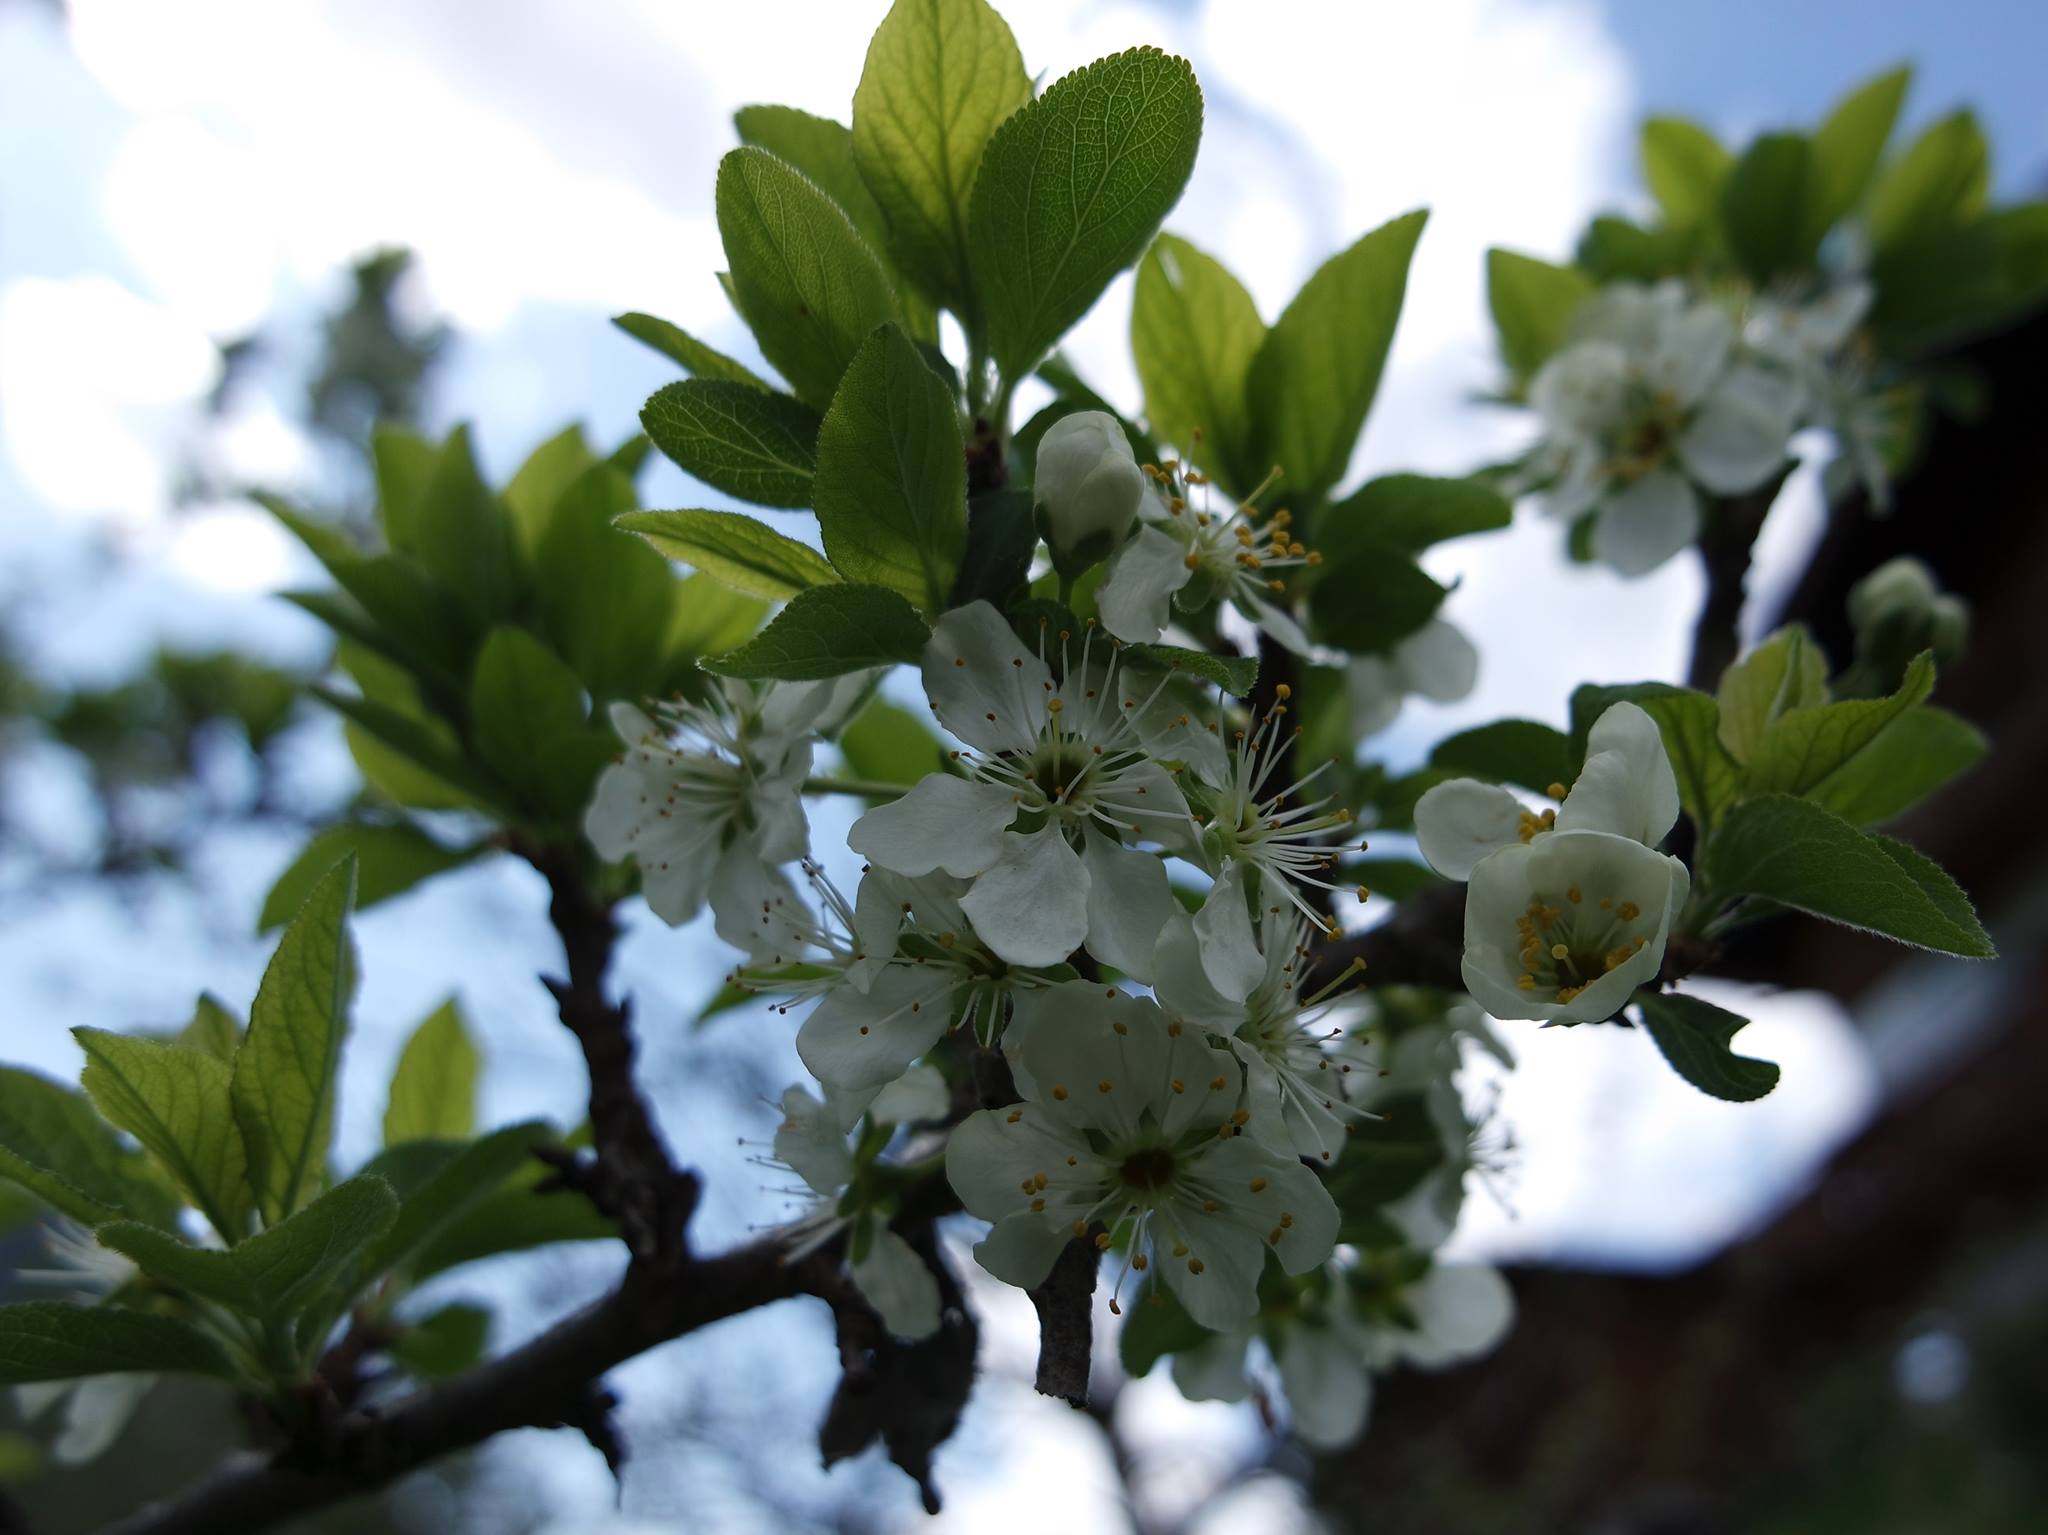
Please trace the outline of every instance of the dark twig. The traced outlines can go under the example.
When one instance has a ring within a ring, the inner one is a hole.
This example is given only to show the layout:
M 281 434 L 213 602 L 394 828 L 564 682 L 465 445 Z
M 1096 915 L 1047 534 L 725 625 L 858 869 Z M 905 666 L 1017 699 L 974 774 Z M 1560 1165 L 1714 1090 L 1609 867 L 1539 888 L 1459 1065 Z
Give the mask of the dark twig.
M 1097 1282 L 1099 1253 L 1092 1234 L 1069 1241 L 1046 1279 L 1029 1293 L 1039 1319 L 1041 1338 L 1035 1383 L 1038 1393 L 1063 1400 L 1076 1409 L 1087 1406 L 1092 1356 L 1092 1302 Z
M 1745 599 L 1745 586 L 1755 540 L 1789 472 L 1789 467 L 1748 495 L 1721 500 L 1711 505 L 1698 542 L 1708 589 L 1696 623 L 1688 681 L 1691 687 L 1712 692 L 1722 673 L 1737 657 L 1740 646 L 1740 622 Z
M 1398 904 L 1386 923 L 1318 945 L 1303 989 L 1309 993 L 1330 981 L 1355 959 L 1366 963 L 1361 982 L 1366 987 L 1414 985 L 1453 989 L 1462 987 L 1461 969 L 1465 891 L 1464 884 L 1446 881 L 1429 886 Z

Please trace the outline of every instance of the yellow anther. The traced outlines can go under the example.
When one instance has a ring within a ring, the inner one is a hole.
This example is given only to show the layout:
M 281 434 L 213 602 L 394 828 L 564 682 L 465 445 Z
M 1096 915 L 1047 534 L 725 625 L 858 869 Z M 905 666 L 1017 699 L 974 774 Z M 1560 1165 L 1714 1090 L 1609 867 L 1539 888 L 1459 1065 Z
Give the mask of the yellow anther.
M 1559 782 L 1553 782 L 1548 785 L 1546 792 L 1551 798 L 1561 800 L 1565 798 L 1567 793 L 1566 786 Z
M 1623 922 L 1633 922 L 1641 913 L 1640 907 L 1634 901 L 1624 901 L 1618 909 L 1618 915 Z
M 1113 1090 L 1113 1082 L 1109 1079 L 1105 1078 L 1098 1081 L 1098 1093 L 1107 1094 Z
M 1211 1080 L 1209 1085 L 1211 1091 L 1221 1091 L 1227 1086 L 1227 1080 L 1224 1075 L 1219 1074 Z
M 1249 1181 L 1248 1187 L 1252 1193 L 1259 1193 L 1264 1191 L 1267 1186 L 1267 1181 L 1262 1177 L 1256 1177 Z
M 1191 1274 L 1198 1275 L 1204 1271 L 1204 1265 L 1198 1257 L 1190 1257 L 1187 1261 L 1188 1270 Z
M 1569 948 L 1565 944 L 1560 942 L 1552 945 L 1549 952 L 1553 959 L 1562 960 L 1569 958 L 1570 954 Z
M 1097 1233 L 1094 1239 L 1094 1246 L 1099 1250 L 1107 1250 L 1111 1245 L 1111 1238 L 1108 1232 Z
M 1132 1267 L 1142 1272 L 1148 1267 L 1149 1261 L 1146 1255 L 1142 1253 L 1137 1253 L 1132 1256 L 1131 1263 Z
M 1023 1112 L 1021 1108 L 1013 1110 L 1007 1117 L 1007 1123 L 1014 1124 L 1020 1122 L 1023 1117 Z
M 1582 891 L 1576 885 L 1567 889 L 1567 899 L 1574 904 L 1581 903 L 1583 899 Z
M 1068 1097 L 1068 1091 L 1063 1085 L 1055 1085 L 1052 1091 L 1053 1098 L 1057 1101 L 1065 1101 Z
M 1534 975 L 1525 973 L 1518 978 L 1517 985 L 1521 990 L 1533 990 L 1536 984 Z

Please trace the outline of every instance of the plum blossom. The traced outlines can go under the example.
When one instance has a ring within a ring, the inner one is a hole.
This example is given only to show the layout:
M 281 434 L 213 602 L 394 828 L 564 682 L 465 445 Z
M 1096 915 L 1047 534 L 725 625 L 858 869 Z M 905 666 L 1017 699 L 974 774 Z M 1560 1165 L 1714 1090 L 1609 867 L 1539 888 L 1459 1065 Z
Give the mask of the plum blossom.
M 1243 1130 L 1253 1115 L 1243 1104 L 1243 1073 L 1236 1057 L 1202 1031 L 1171 1022 L 1154 1002 L 1078 980 L 1021 997 L 1006 1043 L 1023 1102 L 972 1114 L 954 1130 L 947 1152 L 948 1177 L 970 1212 L 994 1223 L 975 1255 L 993 1275 L 1024 1288 L 1040 1284 L 1067 1242 L 1093 1233 L 1098 1250 L 1120 1247 L 1127 1257 L 1111 1303 L 1131 1270 L 1154 1272 L 1202 1326 L 1238 1327 L 1256 1313 L 1258 1281 L 1269 1250 L 1288 1273 L 1303 1273 L 1328 1259 L 1336 1238 L 1338 1213 L 1321 1181 L 1293 1155 L 1276 1153 Z
M 1048 543 L 1061 554 L 1077 554 L 1096 547 L 1095 559 L 1126 537 L 1145 493 L 1145 481 L 1120 422 L 1105 411 L 1079 411 L 1061 418 L 1046 431 L 1036 453 L 1032 493 L 1043 516 Z
M 1286 579 L 1277 573 L 1320 564 L 1320 556 L 1293 536 L 1291 514 L 1283 508 L 1267 514 L 1256 505 L 1266 486 L 1220 513 L 1209 508 L 1208 478 L 1198 470 L 1170 461 L 1161 466 L 1143 466 L 1161 490 L 1135 534 L 1112 555 L 1096 599 L 1104 626 L 1121 640 L 1150 643 L 1161 638 L 1176 608 L 1199 612 L 1220 600 L 1229 602 L 1246 618 L 1296 654 L 1308 655 L 1313 647 L 1288 608 Z
M 1433 787 L 1417 804 L 1415 821 L 1423 855 L 1440 874 L 1468 881 L 1462 974 L 1470 996 L 1495 1017 L 1572 1022 L 1598 1021 L 1618 1011 L 1637 987 L 1657 976 L 1668 936 L 1691 888 L 1685 863 L 1655 850 L 1680 809 L 1675 777 L 1655 722 L 1636 704 L 1617 703 L 1602 714 L 1590 733 L 1585 764 L 1570 792 L 1551 786 L 1560 806 L 1534 814 L 1504 787 L 1461 778 Z
M 1542 366 L 1529 390 L 1546 435 L 1536 455 L 1546 511 L 1568 522 L 1594 514 L 1593 554 L 1625 575 L 1646 574 L 1696 539 L 1702 523 L 1701 495 L 1732 496 L 1754 491 L 1782 467 L 1808 398 L 1797 374 L 1767 356 L 1738 350 L 1735 320 L 1721 304 L 1691 298 L 1681 283 L 1667 282 L 1652 288 L 1615 283 L 1582 306 L 1574 322 L 1574 340 Z
M 1155 735 L 1148 714 L 1170 675 L 1144 688 L 1133 684 L 1110 643 L 1088 632 L 1057 684 L 1046 661 L 1023 647 L 997 609 L 979 600 L 942 616 L 922 657 L 925 689 L 939 721 L 967 746 L 953 757 L 965 776 L 931 773 L 898 800 L 866 812 L 850 831 L 849 845 L 876 866 L 913 878 L 940 871 L 971 883 L 958 906 L 988 950 L 1009 965 L 1042 966 L 1060 963 L 1084 943 L 1097 959 L 1147 980 L 1158 931 L 1175 907 L 1161 859 L 1135 842 L 1190 849 L 1194 835 L 1185 798 L 1165 763 L 1188 755 L 1174 745 L 1202 732 L 1185 714 L 1164 722 Z
M 654 705 L 652 714 L 625 703 L 613 704 L 611 719 L 628 750 L 600 775 L 585 821 L 585 832 L 600 855 L 610 860 L 636 859 L 647 904 L 670 926 L 689 922 L 709 901 L 719 937 L 754 954 L 772 950 L 788 942 L 777 922 L 763 923 L 763 914 L 795 898 L 779 867 L 806 855 L 809 834 L 800 792 L 810 771 L 813 737 L 842 723 L 873 677 L 860 672 L 829 682 L 807 684 L 720 682 L 702 703 L 679 699 Z
M 152 1372 L 125 1372 L 18 1384 L 14 1389 L 17 1409 L 24 1420 L 35 1421 L 57 1410 L 57 1431 L 48 1444 L 51 1456 L 61 1465 L 76 1466 L 94 1461 L 118 1438 L 158 1378 Z M 53 1216 L 42 1236 L 51 1263 L 48 1267 L 20 1269 L 17 1276 L 26 1282 L 53 1286 L 80 1303 L 93 1304 L 127 1285 L 140 1273 L 131 1259 L 100 1244 L 90 1229 L 64 1216 Z
M 1344 669 L 1345 690 L 1350 706 L 1353 739 L 1364 741 L 1393 723 L 1406 697 L 1419 696 L 1438 702 L 1453 702 L 1468 696 L 1477 682 L 1479 656 L 1475 646 L 1463 631 L 1444 619 L 1434 617 L 1384 655 L 1356 655 Z

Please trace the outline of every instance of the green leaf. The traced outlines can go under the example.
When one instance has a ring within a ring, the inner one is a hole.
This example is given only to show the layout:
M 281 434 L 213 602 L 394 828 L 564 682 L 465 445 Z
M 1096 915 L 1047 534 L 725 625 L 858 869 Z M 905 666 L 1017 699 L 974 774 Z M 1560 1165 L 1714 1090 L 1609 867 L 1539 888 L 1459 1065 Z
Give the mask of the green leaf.
M 731 271 L 733 298 L 767 357 L 803 401 L 821 410 L 830 400 L 844 370 L 863 340 L 878 324 L 901 317 L 894 289 L 882 266 L 841 209 L 803 175 L 764 150 L 742 146 L 720 161 L 715 196 L 717 219 Z
M 1325 1183 L 1342 1216 L 1338 1241 L 1348 1241 L 1386 1205 L 1406 1195 L 1445 1159 L 1443 1143 L 1425 1099 L 1418 1094 L 1398 1097 L 1377 1107 L 1378 1118 L 1358 1122 L 1335 1166 L 1325 1173 Z
M 662 557 L 688 564 L 736 591 L 771 600 L 783 600 L 809 588 L 836 582 L 839 574 L 815 550 L 744 514 L 701 510 L 628 512 L 614 519 L 614 527 L 638 535 Z
M 913 608 L 896 592 L 877 586 L 845 583 L 803 591 L 790 601 L 761 633 L 744 645 L 703 662 L 705 669 L 725 676 L 787 680 L 818 680 L 878 665 L 916 662 L 930 633 Z
M 394 548 L 411 546 L 420 507 L 439 464 L 441 448 L 410 428 L 389 421 L 374 426 L 371 440 L 372 460 L 378 495 L 378 522 L 388 544 Z M 340 530 L 331 530 L 338 538 Z
M 637 498 L 629 478 L 613 466 L 595 466 L 577 479 L 561 497 L 535 563 L 543 630 L 552 646 L 572 667 L 594 699 L 637 698 L 665 689 L 664 649 L 680 590 L 675 574 L 650 548 L 612 526 L 614 518 L 635 506 Z
M 1506 528 L 1512 519 L 1511 505 L 1497 490 L 1475 479 L 1430 477 L 1416 474 L 1392 474 L 1373 479 L 1318 518 L 1315 539 L 1326 563 L 1347 558 L 1357 543 L 1370 543 L 1412 553 L 1449 539 Z
M 414 557 L 398 554 L 363 556 L 334 528 L 299 513 L 276 498 L 259 494 L 256 498 L 319 559 L 355 606 L 340 601 L 331 593 L 294 594 L 292 599 L 339 632 L 363 641 L 408 668 L 436 681 L 459 675 L 474 644 L 476 625 L 468 607 L 440 588 Z
M 486 850 L 481 843 L 446 848 L 408 822 L 387 824 L 343 824 L 319 832 L 274 882 L 265 899 L 258 925 L 259 933 L 280 926 L 298 910 L 319 878 L 352 853 L 358 860 L 358 909 L 364 909 L 399 895 L 430 878 L 467 864 Z
M 1118 1334 L 1119 1363 L 1129 1378 L 1146 1376 L 1162 1357 L 1196 1348 L 1216 1335 L 1193 1320 L 1171 1288 L 1155 1278 L 1147 1278 L 1135 1296 Z
M 1817 244 L 1829 229 L 1858 206 L 1869 187 L 1898 116 L 1911 76 L 1911 68 L 1903 67 L 1870 80 L 1841 99 L 1813 136 L 1805 224 L 1806 239 Z
M 1027 583 L 1032 559 L 1038 545 L 1033 499 L 1027 490 L 1003 490 L 982 493 L 968 501 L 966 541 L 948 606 L 959 607 L 982 598 L 1003 609 Z
M 417 1255 L 453 1223 L 505 1185 L 508 1178 L 531 1161 L 534 1148 L 555 1139 L 553 1129 L 542 1121 L 530 1121 L 502 1128 L 465 1146 L 401 1201 L 396 1219 L 364 1256 L 360 1278 L 365 1282 L 396 1270 L 408 1269 Z
M 487 1349 L 493 1318 L 488 1308 L 457 1301 L 441 1307 L 417 1321 L 405 1324 L 390 1348 L 391 1356 L 418 1380 L 435 1381 L 463 1373 L 481 1361 Z
M 235 1373 L 217 1343 L 197 1329 L 168 1317 L 112 1306 L 91 1307 L 58 1302 L 33 1302 L 0 1306 L 0 1383 L 24 1384 L 105 1374 L 139 1372 L 192 1374 L 232 1379 Z
M 1430 754 L 1430 765 L 1444 772 L 1521 785 L 1545 794 L 1553 784 L 1568 783 L 1569 738 L 1552 727 L 1528 720 L 1510 719 L 1462 731 L 1440 742 Z
M 1248 696 L 1256 684 L 1259 668 L 1256 656 L 1219 655 L 1211 652 L 1164 644 L 1138 644 L 1125 647 L 1121 653 L 1126 664 L 1143 668 L 1178 671 L 1219 687 L 1236 697 Z
M 232 1068 L 231 1105 L 247 1154 L 250 1181 L 265 1223 L 276 1224 L 303 1206 L 324 1181 L 333 1121 L 335 1086 L 358 968 L 347 921 L 355 896 L 357 865 L 350 856 L 321 879 L 287 928 L 267 967 L 252 1008 L 249 1027 Z
M 1310 595 L 1310 613 L 1317 638 L 1328 644 L 1355 652 L 1386 651 L 1434 617 L 1448 591 L 1400 549 L 1360 539 L 1346 541 L 1352 552 L 1325 566 L 1325 573 Z
M 180 1044 L 231 1064 L 242 1037 L 242 1025 L 238 1017 L 215 996 L 207 992 L 198 999 L 193 1018 L 177 1038 Z
M 1912 945 L 1966 957 L 1989 958 L 1996 953 L 1962 894 L 1939 868 L 1904 845 L 1862 832 L 1817 804 L 1786 794 L 1767 794 L 1738 805 L 1728 813 L 1710 843 L 1705 867 L 1716 894 L 1757 896 Z
M 945 747 L 924 718 L 886 699 L 875 696 L 858 712 L 837 740 L 851 776 L 873 782 L 912 785 L 944 765 Z
M 412 515 L 409 536 L 393 547 L 416 557 L 436 585 L 460 599 L 475 618 L 485 621 L 511 613 L 518 604 L 524 582 L 510 516 L 483 480 L 475 460 L 467 427 L 457 427 L 443 444 L 434 473 Z
M 1410 898 L 1424 889 L 1444 882 L 1443 877 L 1424 864 L 1416 861 L 1392 858 L 1353 859 L 1342 866 L 1342 876 L 1368 891 L 1370 897 L 1399 902 Z
M 759 630 L 768 611 L 766 602 L 734 592 L 703 574 L 692 574 L 677 584 L 674 613 L 665 649 L 674 675 L 694 674 L 699 658 L 724 652 L 742 644 Z M 667 688 L 678 685 L 673 679 Z
M 1859 755 L 1899 717 L 1925 700 L 1935 681 L 1931 655 L 1923 652 L 1908 668 L 1898 690 L 1885 698 L 1848 700 L 1793 709 L 1772 720 L 1745 766 L 1742 785 L 1746 794 L 1778 792 L 1822 797 L 1826 780 L 1852 766 Z
M 1976 766 L 1990 746 L 1974 725 L 1932 705 L 1920 705 L 1897 716 L 1856 755 L 1806 792 L 1805 796 L 1854 824 L 1866 826 L 1887 822 L 1930 796 L 1952 779 Z
M 1710 219 L 1716 211 L 1722 187 L 1733 163 L 1729 152 L 1704 128 L 1690 120 L 1654 116 L 1645 122 L 1641 131 L 1641 150 L 1645 180 L 1667 218 L 1678 224 L 1696 224 Z
M 481 1057 L 467 1030 L 459 1003 L 452 997 L 424 1019 L 403 1048 L 392 1077 L 383 1124 L 384 1143 L 388 1146 L 415 1139 L 466 1139 L 474 1132 L 476 1088 L 481 1069 Z
M 1248 381 L 1256 462 L 1282 468 L 1279 496 L 1299 511 L 1312 507 L 1344 476 L 1373 401 L 1400 314 L 1410 262 L 1428 215 L 1418 210 L 1390 221 L 1322 265 L 1276 321 L 1253 360 Z
M 571 425 L 535 449 L 505 487 L 502 498 L 514 524 L 522 549 L 531 560 L 545 539 L 559 503 L 571 484 L 599 462 L 585 439 L 580 426 Z
M 1635 995 L 1646 1028 L 1664 1058 L 1680 1076 L 1708 1095 L 1731 1102 L 1748 1102 L 1765 1096 L 1777 1085 L 1781 1069 L 1774 1063 L 1732 1053 L 1731 1038 L 1750 1021 L 1693 996 L 1644 989 Z
M 1683 271 L 1700 234 L 1696 228 L 1669 226 L 1650 231 L 1620 217 L 1605 215 L 1592 219 L 1576 250 L 1576 265 L 1600 285 L 1620 280 L 1651 282 Z
M 612 323 L 623 332 L 674 361 L 688 373 L 707 380 L 722 380 L 752 387 L 765 392 L 773 392 L 772 386 L 741 363 L 694 337 L 669 321 L 639 312 L 628 312 L 613 317 Z
M 1518 382 L 1526 382 L 1566 340 L 1572 314 L 1595 289 L 1591 280 L 1575 267 L 1559 266 L 1503 248 L 1491 248 L 1487 254 L 1487 283 L 1489 304 L 1504 361 Z
M 1932 124 L 1879 179 L 1871 194 L 1866 223 L 1874 249 L 1882 252 L 1972 220 L 1985 209 L 1990 183 L 1990 149 L 1973 115 L 1965 109 Z
M 1727 178 L 1722 197 L 1722 223 L 1730 249 L 1753 280 L 1763 283 L 1783 274 L 1801 271 L 1813 264 L 1814 244 L 1806 238 L 1805 208 L 1809 199 L 1810 144 L 1803 136 L 1791 133 L 1761 134 L 1737 161 Z
M 588 725 L 580 680 L 562 659 L 526 630 L 500 626 L 491 632 L 480 655 L 470 694 L 471 735 L 480 758 L 542 814 L 571 819 L 581 812 L 597 772 L 618 752 L 610 733 Z
M 1719 709 L 1713 697 L 1691 690 L 1678 690 L 1644 698 L 1637 701 L 1656 723 L 1675 774 L 1681 804 L 1698 829 L 1702 843 L 1711 835 L 1718 817 L 1738 796 L 1740 768 L 1724 747 L 1719 731 Z
M 508 1253 L 561 1242 L 606 1241 L 618 1239 L 618 1227 L 581 1196 L 567 1192 L 538 1192 L 533 1186 L 533 1178 L 515 1179 L 512 1185 L 491 1193 L 450 1220 L 420 1248 L 407 1269 L 415 1283 L 457 1266 Z
M 88 1028 L 72 1030 L 87 1059 L 80 1084 L 108 1121 L 137 1139 L 228 1244 L 245 1236 L 254 1202 L 241 1135 L 235 1126 L 231 1097 L 232 1066 L 226 1061 L 186 1045 Z
M 420 809 L 459 808 L 507 809 L 501 787 L 465 759 L 444 722 L 315 685 L 307 689 L 312 696 L 346 717 L 348 740 L 359 767 L 374 786 L 397 803 Z
M 193 1295 L 266 1322 L 287 1321 L 309 1305 L 348 1262 L 391 1227 L 400 1207 L 389 1183 L 375 1176 L 359 1176 L 335 1186 L 303 1209 L 225 1251 L 191 1246 L 175 1235 L 133 1222 L 112 1222 L 97 1229 L 100 1244 L 132 1258 L 148 1275 Z
M 818 433 L 814 500 L 827 558 L 844 577 L 896 591 L 932 617 L 943 612 L 964 552 L 967 526 L 965 464 L 957 411 L 950 393 L 900 328 L 889 324 L 868 337 L 848 367 Z
M 22 1068 L 0 1066 L 0 1175 L 83 1225 L 93 1225 L 121 1213 L 165 1226 L 176 1222 L 176 1203 L 152 1175 L 141 1154 L 126 1148 L 84 1095 Z
M 659 449 L 687 472 L 715 488 L 749 502 L 774 507 L 801 508 L 810 506 L 819 416 L 810 407 L 788 396 L 725 380 L 693 379 L 666 386 L 649 398 L 640 415 L 643 427 Z
M 985 148 L 1000 124 L 1030 100 L 1031 84 L 1012 34 L 1003 19 L 981 0 L 897 0 L 873 36 L 853 100 L 852 157 L 888 231 L 887 248 L 896 265 L 932 299 L 959 314 L 971 332 L 980 329 L 968 238 L 970 197 Z
M 1202 96 L 1188 63 L 1148 47 L 1107 57 L 1061 79 L 1002 123 L 988 143 L 972 191 L 969 226 L 972 265 L 996 361 L 1006 379 L 1019 380 L 1087 312 L 1113 277 L 1136 261 L 1180 196 L 1194 163 L 1202 126 Z
M 1253 456 L 1247 382 L 1252 362 L 1267 332 L 1249 292 L 1221 263 L 1173 234 L 1160 234 L 1138 267 L 1131 312 L 1131 344 L 1151 431 L 1212 471 L 1225 488 L 1239 496 L 1250 494 L 1268 467 Z
M 1717 691 L 1720 739 L 1737 762 L 1746 762 L 1758 750 L 1770 725 L 1785 713 L 1827 703 L 1827 658 L 1802 625 L 1789 625 L 1777 631 L 1722 674 Z

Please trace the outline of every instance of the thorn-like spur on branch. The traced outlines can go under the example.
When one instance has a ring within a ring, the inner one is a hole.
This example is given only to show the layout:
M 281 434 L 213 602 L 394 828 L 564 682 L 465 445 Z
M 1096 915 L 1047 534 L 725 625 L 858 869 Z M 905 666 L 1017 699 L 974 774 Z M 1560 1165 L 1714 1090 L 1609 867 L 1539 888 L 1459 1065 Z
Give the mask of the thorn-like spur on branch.
M 787 1237 L 779 1232 L 709 1260 L 680 1257 L 671 1268 L 634 1264 L 614 1292 L 523 1345 L 467 1373 L 374 1410 L 349 1413 L 324 1437 L 315 1462 L 303 1451 L 271 1459 L 245 1455 L 171 1501 L 147 1507 L 109 1527 L 103 1535 L 251 1535 L 381 1487 L 438 1458 L 517 1428 L 573 1426 L 583 1432 L 617 1470 L 623 1448 L 609 1424 L 609 1396 L 600 1383 L 606 1371 L 668 1340 L 758 1306 L 841 1283 L 838 1256 L 819 1253 L 793 1264 L 782 1261 Z M 966 1372 L 971 1377 L 972 1346 L 970 1322 Z
M 1041 1341 L 1034 1387 L 1040 1394 L 1061 1399 L 1077 1409 L 1087 1407 L 1092 1357 L 1092 1304 L 1098 1276 L 1098 1252 L 1092 1236 L 1070 1240 L 1044 1281 L 1028 1293 L 1039 1318 Z

